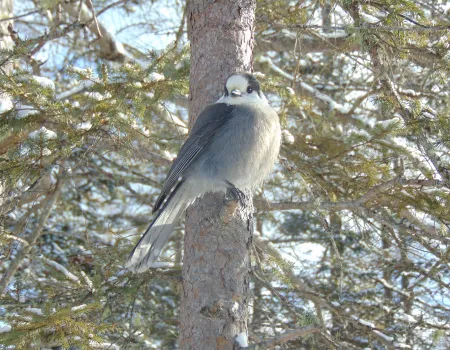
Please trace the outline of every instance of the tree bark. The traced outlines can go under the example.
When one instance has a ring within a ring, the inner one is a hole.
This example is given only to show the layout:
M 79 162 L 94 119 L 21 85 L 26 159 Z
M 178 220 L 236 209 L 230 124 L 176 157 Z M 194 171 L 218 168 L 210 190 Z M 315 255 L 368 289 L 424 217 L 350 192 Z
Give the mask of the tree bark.
M 253 231 L 252 213 L 253 207 L 250 192 L 243 206 L 236 202 L 225 202 L 223 193 L 210 193 L 197 201 L 189 208 L 186 221 L 183 272 L 183 290 L 180 319 L 180 349 L 229 349 L 238 348 L 235 344 L 235 337 L 241 333 L 247 334 L 248 300 L 251 239 Z M 252 71 L 253 30 L 256 0 L 217 0 L 213 2 L 206 0 L 190 0 L 188 4 L 188 32 L 191 44 L 190 101 L 189 109 L 191 126 L 199 113 L 207 104 L 215 101 L 220 95 L 228 75 L 237 71 Z
M 191 47 L 190 94 L 189 112 L 191 125 L 201 110 L 208 104 L 219 98 L 224 86 L 225 80 L 229 74 L 238 71 L 251 71 L 253 54 L 253 35 L 256 0 L 218 0 L 214 1 L 202 0 L 189 0 L 188 5 L 188 31 Z

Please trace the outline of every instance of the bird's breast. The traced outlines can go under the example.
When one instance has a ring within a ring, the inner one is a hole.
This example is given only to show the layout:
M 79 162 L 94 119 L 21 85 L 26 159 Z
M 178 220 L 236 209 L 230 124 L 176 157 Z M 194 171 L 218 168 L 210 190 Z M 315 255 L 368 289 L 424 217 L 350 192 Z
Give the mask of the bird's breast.
M 268 105 L 266 110 L 262 108 L 246 107 L 236 108 L 235 114 L 220 133 L 216 135 L 202 158 L 199 170 L 207 179 L 229 181 L 239 188 L 252 188 L 259 187 L 272 169 L 277 159 L 280 147 L 281 135 L 279 120 L 275 112 Z

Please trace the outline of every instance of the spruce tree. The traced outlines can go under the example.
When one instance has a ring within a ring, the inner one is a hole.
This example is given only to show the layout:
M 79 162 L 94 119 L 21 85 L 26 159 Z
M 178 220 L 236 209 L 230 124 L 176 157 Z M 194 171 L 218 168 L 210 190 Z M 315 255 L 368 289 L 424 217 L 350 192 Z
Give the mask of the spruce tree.
M 448 1 L 383 0 L 376 2 L 349 0 L 257 0 L 253 33 L 252 65 L 270 101 L 282 119 L 284 140 L 281 155 L 274 172 L 254 198 L 255 230 L 251 247 L 248 301 L 248 342 L 256 349 L 278 348 L 287 349 L 445 349 L 449 347 L 448 306 L 449 277 L 448 264 L 449 190 Z M 151 220 L 150 212 L 171 163 L 188 132 L 190 120 L 217 93 L 227 72 L 217 69 L 217 89 L 188 116 L 190 72 L 198 62 L 191 56 L 186 23 L 195 19 L 184 1 L 15 1 L 2 0 L 0 26 L 0 346 L 21 349 L 57 347 L 137 349 L 144 348 L 173 349 L 178 347 L 183 260 L 183 222 L 160 258 L 167 266 L 134 276 L 123 267 L 128 254 Z M 237 13 L 244 8 L 244 1 L 232 1 Z

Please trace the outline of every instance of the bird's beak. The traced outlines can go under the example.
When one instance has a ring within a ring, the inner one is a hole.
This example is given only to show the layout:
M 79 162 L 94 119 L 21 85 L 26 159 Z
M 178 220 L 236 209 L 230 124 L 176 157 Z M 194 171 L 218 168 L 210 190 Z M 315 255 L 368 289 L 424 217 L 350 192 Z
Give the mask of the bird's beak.
M 231 91 L 231 95 L 235 97 L 239 97 L 243 95 L 242 94 L 238 89 L 234 89 Z

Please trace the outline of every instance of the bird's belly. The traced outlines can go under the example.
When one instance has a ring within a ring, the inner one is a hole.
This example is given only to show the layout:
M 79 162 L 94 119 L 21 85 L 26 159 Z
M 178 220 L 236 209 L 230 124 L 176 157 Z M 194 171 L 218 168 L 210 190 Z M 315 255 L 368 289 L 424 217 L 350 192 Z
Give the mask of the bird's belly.
M 272 169 L 279 153 L 280 143 L 281 138 L 278 121 L 274 122 L 262 120 L 259 120 L 253 123 L 243 123 L 242 121 L 229 125 L 225 133 L 213 141 L 198 161 L 195 167 L 196 176 L 203 184 L 204 191 L 215 190 L 221 190 L 226 189 L 224 185 L 227 180 L 239 189 L 247 188 L 252 189 L 259 187 Z

